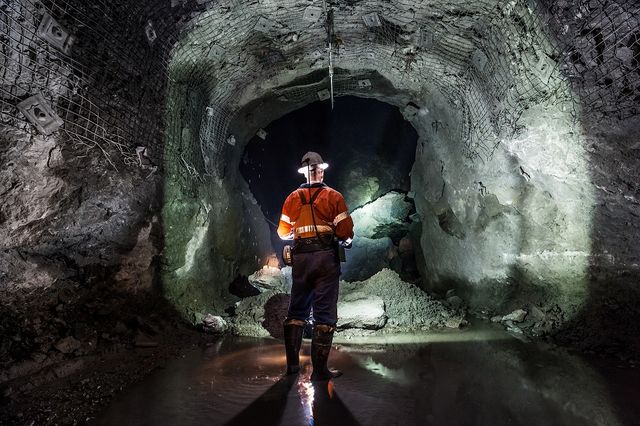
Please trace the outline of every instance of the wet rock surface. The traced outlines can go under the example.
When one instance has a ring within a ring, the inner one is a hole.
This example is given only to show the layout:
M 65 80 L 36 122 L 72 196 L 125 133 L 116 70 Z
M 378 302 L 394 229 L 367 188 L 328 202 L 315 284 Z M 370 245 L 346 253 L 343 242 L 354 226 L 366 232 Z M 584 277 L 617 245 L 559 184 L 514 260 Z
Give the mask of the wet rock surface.
M 118 392 L 193 346 L 211 341 L 213 337 L 199 333 L 180 318 L 176 311 L 161 297 L 147 290 L 132 293 L 104 283 L 91 286 L 71 281 L 59 281 L 52 286 L 36 292 L 26 290 L 0 291 L 0 424 L 83 424 Z

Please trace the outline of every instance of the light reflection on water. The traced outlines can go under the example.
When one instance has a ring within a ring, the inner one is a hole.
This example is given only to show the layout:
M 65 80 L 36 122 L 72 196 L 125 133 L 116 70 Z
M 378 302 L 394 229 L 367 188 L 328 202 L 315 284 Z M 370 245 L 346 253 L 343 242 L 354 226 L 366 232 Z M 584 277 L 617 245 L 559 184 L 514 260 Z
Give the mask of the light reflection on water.
M 629 418 L 639 418 L 640 410 L 636 404 L 622 404 L 612 398 L 610 390 L 631 400 L 640 400 L 640 377 L 634 369 L 621 376 L 624 382 L 610 383 L 607 375 L 602 374 L 580 358 L 556 349 L 519 341 L 500 331 L 480 329 L 457 333 L 459 339 L 437 337 L 425 343 L 404 343 L 404 339 L 396 339 L 396 343 L 340 344 L 331 353 L 330 364 L 346 374 L 331 382 L 310 383 L 309 342 L 304 342 L 300 376 L 282 378 L 285 362 L 283 345 L 271 339 L 226 338 L 215 346 L 176 361 L 119 395 L 94 424 L 146 424 L 315 425 L 332 424 L 401 425 L 452 425 L 475 424 L 508 425 L 548 424 L 561 425 L 608 425 L 627 424 Z M 474 333 L 478 336 L 500 335 L 493 339 L 471 338 Z
M 301 375 L 301 380 L 298 380 L 297 386 L 299 398 L 304 412 L 305 420 L 305 424 L 310 425 L 314 425 L 314 417 L 313 413 L 314 403 L 314 387 L 309 379 L 310 373 L 307 365 L 306 367 Z

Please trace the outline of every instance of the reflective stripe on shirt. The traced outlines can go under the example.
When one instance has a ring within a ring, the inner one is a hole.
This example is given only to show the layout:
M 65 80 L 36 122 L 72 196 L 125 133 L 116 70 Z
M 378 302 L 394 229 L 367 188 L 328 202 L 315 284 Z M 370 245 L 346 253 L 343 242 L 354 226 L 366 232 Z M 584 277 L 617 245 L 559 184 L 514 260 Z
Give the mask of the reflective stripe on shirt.
M 303 234 L 308 233 L 315 232 L 316 228 L 316 226 L 312 225 L 307 225 L 309 226 L 304 226 L 296 228 L 295 229 L 295 233 L 298 234 Z M 317 225 L 317 231 L 320 233 L 332 233 L 333 231 L 332 227 L 324 225 Z
M 288 224 L 292 224 L 291 220 L 290 219 L 288 215 L 282 214 L 280 220 Z
M 349 214 L 346 210 L 345 212 L 341 213 L 334 218 L 333 224 L 336 225 L 343 220 L 351 216 Z

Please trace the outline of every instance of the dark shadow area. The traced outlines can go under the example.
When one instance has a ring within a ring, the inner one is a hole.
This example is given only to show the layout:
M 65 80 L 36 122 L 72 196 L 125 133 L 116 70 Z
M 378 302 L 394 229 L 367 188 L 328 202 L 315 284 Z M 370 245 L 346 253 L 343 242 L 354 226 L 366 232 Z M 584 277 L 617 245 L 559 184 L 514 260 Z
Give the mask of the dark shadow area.
M 176 357 L 182 349 L 211 339 L 198 332 L 184 320 L 171 304 L 154 290 L 141 290 L 134 292 L 118 287 L 119 282 L 109 281 L 89 284 L 70 280 L 60 280 L 53 286 L 40 291 L 21 290 L 2 295 L 4 303 L 0 307 L 0 374 L 3 380 L 0 389 L 0 424 L 23 424 L 31 422 L 37 424 L 72 424 L 79 418 L 85 419 L 125 387 L 142 379 L 169 359 Z
M 224 424 L 227 426 L 244 426 L 258 423 L 265 426 L 279 424 L 288 401 L 288 396 L 291 389 L 298 379 L 298 375 L 289 375 L 283 377 L 271 387 L 262 395 L 227 423 Z
M 283 324 L 287 314 L 290 298 L 290 294 L 278 294 L 271 297 L 264 306 L 264 320 L 261 325 L 270 333 L 270 335 L 278 339 L 284 339 L 283 330 Z
M 640 361 L 640 254 L 640 186 L 638 179 L 638 171 L 640 167 L 640 147 L 633 148 L 637 143 L 640 125 L 637 119 L 629 118 L 623 121 L 607 123 L 587 117 L 583 119 L 585 135 L 589 145 L 589 169 L 594 188 L 595 202 L 591 225 L 591 250 L 588 273 L 588 297 L 585 305 L 577 315 L 561 329 L 554 333 L 556 339 L 586 351 L 615 357 L 623 361 Z M 588 111 L 591 105 L 586 103 L 583 107 Z
M 313 425 L 322 426 L 336 425 L 353 426 L 361 425 L 360 424 L 346 405 L 339 397 L 334 385 L 333 381 L 323 381 L 321 382 L 313 382 L 312 385 L 314 391 L 313 410 Z
M 241 298 L 256 296 L 260 294 L 260 290 L 251 285 L 246 276 L 239 275 L 229 286 L 229 292 L 234 295 Z

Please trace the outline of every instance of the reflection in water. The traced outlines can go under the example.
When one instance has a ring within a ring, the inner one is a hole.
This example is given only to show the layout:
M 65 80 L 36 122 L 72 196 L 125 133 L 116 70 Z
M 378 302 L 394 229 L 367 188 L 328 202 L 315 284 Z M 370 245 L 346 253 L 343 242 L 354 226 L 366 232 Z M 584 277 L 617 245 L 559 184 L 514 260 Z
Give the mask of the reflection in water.
M 465 425 L 474 424 L 507 425 L 605 425 L 632 424 L 627 420 L 640 418 L 639 404 L 629 404 L 630 395 L 639 395 L 640 374 L 633 369 L 617 375 L 602 374 L 580 358 L 559 350 L 520 341 L 492 328 L 491 332 L 501 334 L 500 338 L 486 340 L 469 337 L 486 335 L 486 326 L 465 331 L 452 332 L 453 337 L 418 343 L 377 343 L 339 346 L 331 355 L 331 364 L 346 374 L 334 381 L 311 383 L 308 357 L 303 358 L 303 369 L 299 376 L 282 376 L 285 367 L 284 350 L 279 342 L 269 339 L 225 338 L 219 345 L 177 361 L 121 394 L 93 423 L 139 425 L 157 424 L 306 425 Z M 614 384 L 609 377 L 618 377 Z M 310 349 L 306 342 L 302 350 Z
M 368 370 L 380 376 L 398 383 L 403 384 L 407 384 L 409 381 L 403 368 L 392 369 L 387 367 L 381 363 L 374 361 L 372 357 L 368 356 L 362 361 L 361 365 Z
M 313 413 L 315 392 L 314 387 L 310 381 L 310 369 L 307 364 L 304 369 L 298 382 L 298 393 L 302 406 L 305 418 L 305 424 L 314 425 L 314 417 Z
M 306 365 L 298 379 L 298 393 L 305 419 L 304 424 L 309 426 L 332 425 L 341 425 L 348 426 L 361 424 L 354 417 L 350 411 L 340 399 L 335 389 L 335 385 L 333 380 L 327 381 L 311 382 L 310 378 L 312 370 L 310 365 Z

